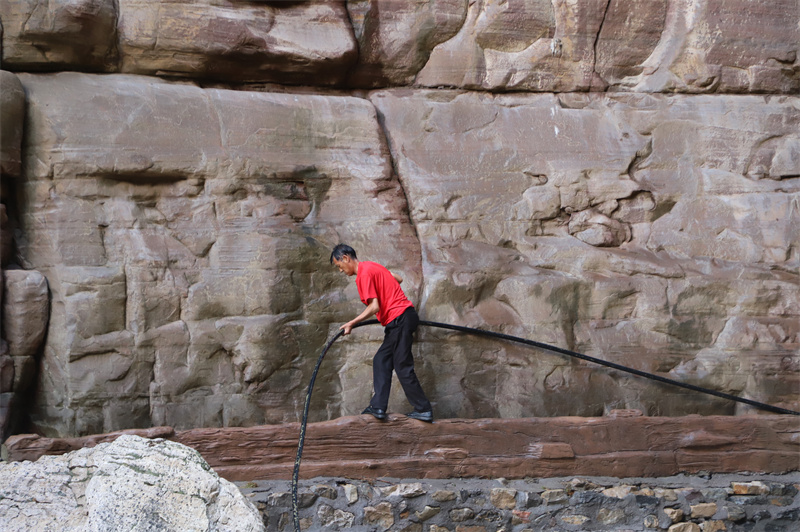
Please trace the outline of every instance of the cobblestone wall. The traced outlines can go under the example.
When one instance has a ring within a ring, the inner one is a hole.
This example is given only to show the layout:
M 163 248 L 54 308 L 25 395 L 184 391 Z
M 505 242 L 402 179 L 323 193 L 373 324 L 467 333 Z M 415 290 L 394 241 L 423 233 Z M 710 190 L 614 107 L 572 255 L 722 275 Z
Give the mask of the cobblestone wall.
M 625 531 L 666 530 L 670 532 L 763 531 L 791 531 L 800 525 L 800 473 L 781 475 L 714 475 L 702 473 L 696 476 L 679 476 L 660 478 L 565 477 L 536 480 L 412 480 L 380 479 L 369 481 L 323 478 L 302 481 L 299 492 L 301 527 L 305 530 L 394 531 L 411 532 L 476 532 L 579 531 L 588 530 Z M 289 481 L 238 482 L 240 488 L 259 508 L 269 531 L 292 530 L 291 486 Z

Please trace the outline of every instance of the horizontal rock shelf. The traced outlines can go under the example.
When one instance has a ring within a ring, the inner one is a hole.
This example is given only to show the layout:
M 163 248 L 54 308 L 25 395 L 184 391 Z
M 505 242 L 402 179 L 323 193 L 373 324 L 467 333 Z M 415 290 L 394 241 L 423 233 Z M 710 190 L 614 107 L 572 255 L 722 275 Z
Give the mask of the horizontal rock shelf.
M 513 419 L 444 419 L 429 425 L 399 415 L 390 415 L 387 422 L 379 422 L 367 416 L 351 416 L 308 425 L 300 477 L 335 476 L 353 478 L 454 478 L 479 477 L 520 479 L 576 475 L 643 476 L 650 477 L 707 471 L 718 473 L 750 472 L 781 473 L 798 470 L 800 451 L 800 424 L 795 416 L 718 416 L 650 417 L 622 415 L 591 418 L 568 417 Z M 127 431 L 80 438 L 53 439 L 32 435 L 17 435 L 6 440 L 2 454 L 6 460 L 34 460 L 45 454 L 59 454 L 113 439 L 124 433 L 171 439 L 197 449 L 220 476 L 236 481 L 291 478 L 296 451 L 299 423 L 240 428 L 212 428 L 175 431 L 169 427 Z

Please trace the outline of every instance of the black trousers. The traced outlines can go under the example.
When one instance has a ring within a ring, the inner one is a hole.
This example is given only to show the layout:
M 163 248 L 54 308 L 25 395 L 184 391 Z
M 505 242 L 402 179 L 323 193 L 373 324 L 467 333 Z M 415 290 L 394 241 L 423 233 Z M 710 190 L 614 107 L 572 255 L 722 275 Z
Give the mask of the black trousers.
M 395 371 L 402 386 L 409 403 L 414 407 L 415 411 L 422 412 L 432 411 L 432 407 L 423 390 L 415 373 L 412 351 L 413 334 L 419 325 L 419 318 L 414 308 L 410 306 L 404 313 L 386 326 L 384 340 L 373 359 L 373 372 L 374 394 L 369 404 L 374 408 L 387 409 L 392 380 L 392 371 Z

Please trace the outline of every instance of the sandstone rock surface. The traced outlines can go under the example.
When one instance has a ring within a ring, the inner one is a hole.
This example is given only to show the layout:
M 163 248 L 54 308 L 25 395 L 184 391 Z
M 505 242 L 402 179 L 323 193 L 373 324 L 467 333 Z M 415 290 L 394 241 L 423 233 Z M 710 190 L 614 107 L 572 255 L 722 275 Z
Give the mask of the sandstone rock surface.
M 91 530 L 106 531 L 119 530 L 264 531 L 264 525 L 258 512 L 233 484 L 218 477 L 197 452 L 177 443 L 125 435 L 110 443 L 105 443 L 61 456 L 46 456 L 35 462 L 0 463 L 0 513 L 3 517 L 3 529 L 9 531 L 50 530 L 74 531 Z
M 264 82 L 362 87 L 402 86 L 451 87 L 497 91 L 519 90 L 540 92 L 621 90 L 639 92 L 734 93 L 795 93 L 800 89 L 799 26 L 796 0 L 777 0 L 753 6 L 749 0 L 532 0 L 528 1 L 470 0 L 353 0 L 330 2 L 239 2 L 231 0 L 186 3 L 149 0 L 56 0 L 43 4 L 28 0 L 9 0 L 2 5 L 3 61 L 10 70 L 48 70 L 115 71 L 226 82 Z
M 800 294 L 797 274 L 800 188 L 800 158 L 794 157 L 800 125 L 797 98 L 645 96 L 637 95 L 502 95 L 436 91 L 381 91 L 370 95 L 382 118 L 423 253 L 423 307 L 426 319 L 489 328 L 543 341 L 652 371 L 671 372 L 694 383 L 796 406 L 798 375 L 792 371 L 783 385 L 766 376 L 798 357 Z M 437 406 L 457 416 L 516 417 L 547 413 L 598 415 L 608 408 L 635 408 L 670 415 L 686 412 L 683 400 L 699 406 L 699 398 L 666 399 L 670 392 L 637 380 L 620 387 L 606 379 L 618 379 L 577 362 L 480 341 L 481 357 L 464 356 L 473 340 L 462 340 L 425 330 L 423 352 L 437 353 L 423 372 L 443 397 Z M 446 360 L 448 375 L 430 368 Z M 629 349 L 631 337 L 637 337 L 635 355 Z M 603 396 L 604 406 L 592 399 Z
M 3 66 L 18 74 L 2 73 L 2 264 L 38 272 L 47 280 L 52 303 L 28 428 L 49 436 L 80 435 L 162 424 L 184 429 L 297 421 L 317 350 L 361 307 L 353 284 L 327 265 L 331 246 L 342 241 L 404 275 L 404 287 L 425 319 L 476 326 L 523 336 L 737 395 L 800 410 L 800 80 L 797 0 L 754 3 L 737 0 L 453 0 L 298 2 L 52 0 L 45 4 L 14 0 L 2 4 Z M 551 354 L 424 329 L 417 336 L 417 370 L 440 418 L 586 415 L 634 409 L 650 415 L 747 414 L 751 409 L 644 381 Z M 320 374 L 310 417 L 317 421 L 360 412 L 371 393 L 370 357 L 381 337 L 379 328 L 365 328 L 334 346 Z M 0 346 L 2 385 L 30 378 L 9 360 L 20 340 Z M 407 408 L 397 388 L 389 410 Z M 541 456 L 570 456 L 565 449 L 546 448 Z M 8 411 L 11 392 L 0 392 L 0 407 Z M 48 70 L 119 72 L 103 75 Z
M 591 88 L 593 77 L 594 44 L 602 22 L 606 0 L 591 0 L 584 2 L 537 0 L 530 2 L 504 2 L 492 0 L 477 0 L 470 3 L 465 23 L 454 37 L 434 48 L 428 61 L 417 77 L 416 84 L 423 86 L 440 86 L 490 90 L 584 91 Z
M 0 6 L 0 19 L 3 25 L 2 63 L 4 68 L 15 70 L 51 71 L 63 70 L 108 71 L 116 68 L 116 44 L 117 2 L 106 0 L 56 0 L 45 2 L 34 0 L 4 0 Z
M 358 44 L 359 54 L 358 61 L 349 77 L 348 84 L 357 87 L 373 87 L 407 85 L 414 81 L 417 74 L 427 61 L 431 51 L 437 45 L 453 37 L 463 24 L 467 13 L 468 0 L 348 0 L 347 7 Z
M 8 343 L 10 356 L 33 359 L 44 338 L 50 309 L 49 305 L 47 281 L 41 273 L 37 271 L 5 269 L 3 273 L 4 288 L 3 323 L 2 336 Z
M 347 71 L 357 58 L 357 51 L 344 2 L 239 2 L 235 1 L 163 2 L 159 0 L 121 0 L 119 4 L 119 47 L 121 59 L 121 71 L 142 74 L 162 75 L 231 81 L 271 81 L 291 84 L 301 82 L 322 85 L 341 83 Z
M 12 73 L 4 70 L 0 70 L 0 126 L 0 174 L 4 180 L 19 177 L 21 172 L 22 141 L 25 110 L 25 96 L 23 87 L 16 76 Z M 5 201 L 7 192 L 3 192 L 2 196 Z
M 373 107 L 365 99 L 208 90 L 129 75 L 97 76 L 65 73 L 54 75 L 20 75 L 28 93 L 26 201 L 24 205 L 22 255 L 47 276 L 54 301 L 40 379 L 44 384 L 34 417 L 40 429 L 49 434 L 87 434 L 134 427 L 169 424 L 178 427 L 247 425 L 295 420 L 303 386 L 314 361 L 310 355 L 327 337 L 330 323 L 357 310 L 356 287 L 327 264 L 331 247 L 342 240 L 371 252 L 372 257 L 403 273 L 412 289 L 419 284 L 419 252 Z M 322 396 L 329 401 L 323 417 L 358 408 L 337 392 L 344 387 L 334 368 L 321 381 Z M 372 336 L 348 344 L 332 367 L 345 365 L 345 355 L 360 349 L 350 364 L 365 365 Z
M 580 2 L 540 0 L 525 2 L 478 0 L 470 3 L 465 23 L 454 37 L 437 46 L 416 79 L 418 85 L 432 87 L 441 86 L 489 90 L 519 90 L 543 92 L 618 90 L 641 92 L 677 92 L 704 93 L 756 92 L 791 93 L 800 90 L 800 65 L 797 47 L 800 17 L 795 0 L 781 0 L 756 6 L 745 0 L 589 0 Z
M 348 478 L 544 478 L 563 475 L 660 476 L 699 471 L 783 473 L 796 470 L 799 427 L 794 416 L 715 416 L 591 418 L 568 417 L 513 419 L 443 420 L 428 424 L 391 413 L 386 423 L 379 423 L 370 416 L 346 416 L 335 420 L 308 424 L 301 466 L 301 478 L 331 475 Z M 221 477 L 238 481 L 291 478 L 296 455 L 299 423 L 266 426 L 196 429 L 171 433 L 169 427 L 156 428 L 151 436 L 165 437 L 196 449 Z M 80 438 L 53 439 L 30 435 L 14 435 L 6 441 L 5 450 L 8 460 L 32 460 L 44 454 L 58 454 L 119 436 L 111 434 Z M 409 481 L 383 493 L 400 498 L 414 498 L 420 494 L 418 483 Z M 349 499 L 358 494 L 350 490 Z
M 43 343 L 50 313 L 49 294 L 47 282 L 41 272 L 13 269 L 0 270 L 0 284 L 3 288 L 0 300 L 0 315 L 2 319 L 2 328 L 0 332 L 0 394 L 0 439 L 4 439 L 22 416 L 21 405 L 22 394 L 26 392 L 35 381 L 36 371 L 36 356 Z

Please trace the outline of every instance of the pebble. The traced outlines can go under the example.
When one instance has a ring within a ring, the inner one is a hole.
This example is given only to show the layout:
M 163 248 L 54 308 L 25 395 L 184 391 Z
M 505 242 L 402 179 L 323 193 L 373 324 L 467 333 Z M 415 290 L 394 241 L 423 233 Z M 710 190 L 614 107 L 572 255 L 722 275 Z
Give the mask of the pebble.
M 730 485 L 733 489 L 735 495 L 765 495 L 770 493 L 770 487 L 764 483 L 759 481 L 755 481 L 753 482 L 734 482 Z
M 665 508 L 664 511 L 667 516 L 671 521 L 673 523 L 675 523 L 683 520 L 684 514 L 683 510 L 670 508 Z
M 717 504 L 713 503 L 702 503 L 690 506 L 691 514 L 691 518 L 712 518 L 717 511 Z
M 546 504 L 557 504 L 564 503 L 568 501 L 568 497 L 566 491 L 563 489 L 556 489 L 552 490 L 546 490 L 540 494 L 541 498 L 545 501 Z
M 356 486 L 351 484 L 344 484 L 343 488 L 346 500 L 347 500 L 348 504 L 355 504 L 358 500 L 358 491 Z
M 512 509 L 516 507 L 516 498 L 517 490 L 505 488 L 496 488 L 491 490 L 490 498 L 491 504 L 497 508 L 504 509 Z
M 600 493 L 608 497 L 623 499 L 634 490 L 634 486 L 626 485 L 623 485 L 605 489 Z

